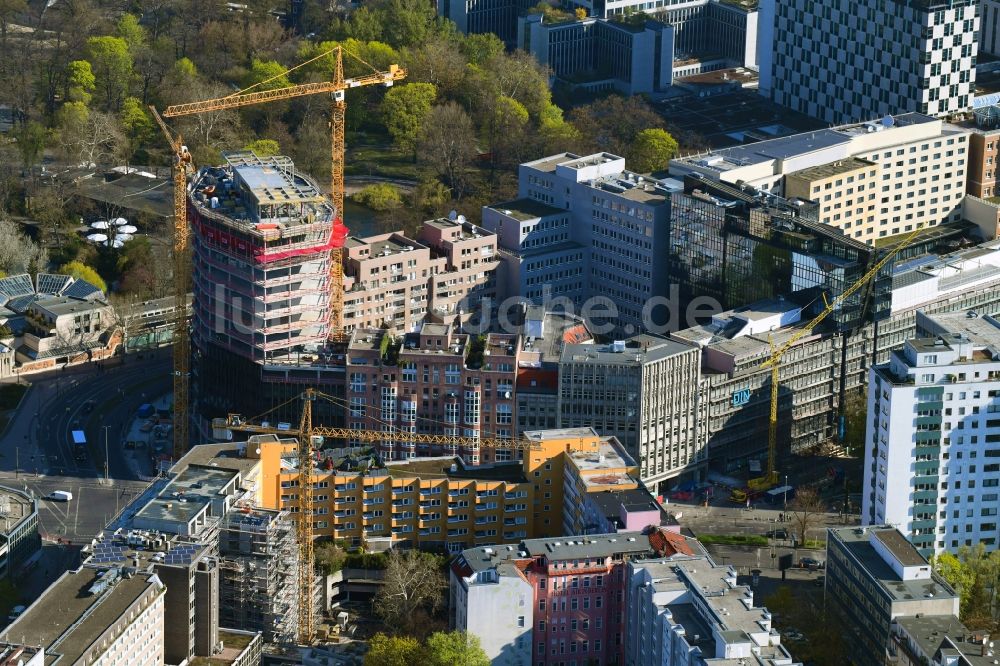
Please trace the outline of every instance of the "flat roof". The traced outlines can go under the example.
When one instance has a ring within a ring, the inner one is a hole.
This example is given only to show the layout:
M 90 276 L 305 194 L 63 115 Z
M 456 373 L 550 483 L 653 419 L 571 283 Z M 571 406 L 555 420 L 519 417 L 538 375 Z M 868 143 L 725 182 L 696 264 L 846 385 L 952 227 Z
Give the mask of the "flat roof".
M 562 351 L 561 362 L 584 362 L 597 364 L 616 365 L 630 364 L 635 365 L 654 362 L 682 353 L 696 351 L 696 347 L 682 341 L 650 335 L 640 335 L 626 340 L 623 351 L 615 351 L 613 345 L 579 344 L 567 344 Z
M 543 441 L 555 439 L 594 438 L 599 438 L 598 433 L 591 427 L 574 427 L 572 428 L 559 428 L 543 430 L 523 431 L 522 436 L 530 441 Z
M 554 172 L 557 166 L 565 162 L 573 160 L 581 159 L 581 156 L 568 152 L 564 152 L 527 163 L 523 165 L 545 172 Z
M 983 643 L 973 641 L 976 633 L 967 628 L 958 618 L 952 615 L 919 615 L 895 617 L 894 622 L 902 628 L 919 647 L 924 654 L 933 657 L 938 650 L 951 651 L 966 658 L 962 666 L 993 666 L 996 656 L 982 654 Z
M 932 571 L 930 578 L 902 581 L 892 568 L 878 553 L 869 541 L 871 532 L 890 531 L 896 532 L 896 528 L 870 528 L 844 527 L 829 529 L 835 538 L 841 542 L 846 550 L 861 564 L 867 575 L 874 579 L 893 601 L 907 601 L 923 599 L 931 593 L 936 597 L 958 597 L 957 593 L 942 579 Z M 928 563 L 910 543 L 910 547 L 924 565 Z
M 874 162 L 854 157 L 849 158 L 811 167 L 794 172 L 786 175 L 792 177 L 798 177 L 807 180 L 821 180 L 839 175 L 877 166 Z
M 392 478 L 415 476 L 422 478 L 447 478 L 456 480 L 469 479 L 467 480 L 502 481 L 513 483 L 527 483 L 521 463 L 517 462 L 489 465 L 465 466 L 460 457 L 447 457 L 420 458 L 403 461 L 386 461 L 386 470 Z M 454 464 L 455 468 L 454 473 L 451 469 Z
M 4 635 L 8 640 L 14 636 L 21 642 L 42 647 L 46 653 L 46 663 L 53 663 L 58 657 L 60 662 L 70 664 L 78 661 L 91 645 L 142 596 L 152 588 L 164 586 L 151 574 L 139 573 L 129 578 L 119 577 L 104 593 L 94 594 L 88 592 L 105 570 L 87 567 L 78 570 L 66 572 L 42 593 L 16 621 L 5 629 Z
M 522 198 L 514 200 L 496 204 L 486 207 L 511 217 L 520 221 L 524 221 L 544 217 L 549 215 L 566 214 L 566 210 L 545 204 L 529 198 Z
M 885 529 L 883 530 L 872 530 L 872 536 L 883 544 L 894 557 L 904 566 L 922 566 L 930 564 L 905 537 L 897 529 Z
M 245 452 L 248 446 L 253 445 L 245 442 L 228 442 L 217 444 L 202 444 L 192 447 L 172 468 L 173 473 L 180 474 L 190 466 L 215 467 L 240 471 L 244 476 L 249 472 L 259 466 L 260 459 L 246 457 Z M 252 442 L 258 436 L 254 436 L 248 441 Z M 278 441 L 276 435 L 274 441 Z
M 0 517 L 4 522 L 4 531 L 8 532 L 15 527 L 24 519 L 35 512 L 35 501 L 26 494 L 18 490 L 0 485 Z
M 220 493 L 241 473 L 237 470 L 189 465 L 169 482 L 159 495 L 136 512 L 134 520 L 140 519 L 186 523 L 196 516 L 208 506 L 220 498 Z
M 106 304 L 100 301 L 93 301 L 64 296 L 47 297 L 41 296 L 38 300 L 34 301 L 33 306 L 38 309 L 47 312 L 56 317 L 69 314 L 90 312 L 107 308 Z
M 522 542 L 525 551 L 532 557 L 543 556 L 550 561 L 574 559 L 601 559 L 624 553 L 645 553 L 651 551 L 648 537 L 641 532 L 620 532 L 613 535 L 576 536 L 534 539 L 527 539 Z

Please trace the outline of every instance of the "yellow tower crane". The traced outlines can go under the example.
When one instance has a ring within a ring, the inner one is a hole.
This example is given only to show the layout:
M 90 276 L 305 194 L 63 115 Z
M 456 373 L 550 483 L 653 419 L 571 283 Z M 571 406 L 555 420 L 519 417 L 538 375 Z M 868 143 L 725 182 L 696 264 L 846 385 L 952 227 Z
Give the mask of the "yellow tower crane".
M 768 440 L 768 463 L 766 475 L 748 480 L 748 488 L 752 491 L 768 490 L 778 484 L 779 474 L 776 467 L 779 385 L 779 371 L 783 355 L 804 337 L 808 335 L 846 300 L 876 277 L 880 270 L 893 260 L 900 251 L 909 245 L 923 229 L 919 224 L 916 229 L 907 235 L 879 260 L 876 264 L 832 301 L 826 302 L 824 309 L 780 346 L 772 349 L 770 358 L 761 365 L 771 369 L 771 383 Z M 735 491 L 732 498 L 737 501 L 746 500 L 746 495 L 740 491 Z
M 344 128 L 346 108 L 345 93 L 346 89 L 379 84 L 389 86 L 407 75 L 398 65 L 390 65 L 388 71 L 378 71 L 356 56 L 350 55 L 373 70 L 373 74 L 344 79 L 343 48 L 338 46 L 280 74 L 226 97 L 168 106 L 161 115 L 168 118 L 236 108 L 316 94 L 331 93 L 331 172 L 330 193 L 336 216 L 343 218 L 345 146 Z M 190 342 L 186 322 L 186 299 L 189 288 L 191 267 L 188 257 L 189 239 L 186 193 L 188 175 L 193 169 L 191 157 L 179 136 L 174 137 L 155 108 L 150 107 L 174 154 L 174 293 L 178 310 L 174 333 L 174 458 L 179 459 L 189 447 L 188 415 Z M 331 249 L 330 284 L 330 340 L 343 340 L 343 271 L 341 246 Z M 250 91 L 284 76 L 294 70 L 331 55 L 335 58 L 332 81 L 293 85 L 269 90 Z
M 526 440 L 487 437 L 479 438 L 400 432 L 391 432 L 314 426 L 312 422 L 312 404 L 319 398 L 337 402 L 337 398 L 309 389 L 300 395 L 303 405 L 299 428 L 292 429 L 283 425 L 279 427 L 257 423 L 257 418 L 249 420 L 238 414 L 230 414 L 227 418 L 213 420 L 213 429 L 245 432 L 249 434 L 269 434 L 298 437 L 297 457 L 299 466 L 297 536 L 300 557 L 298 583 L 298 606 L 299 642 L 305 645 L 310 643 L 314 634 L 314 606 L 313 602 L 314 562 L 312 520 L 313 514 L 313 442 L 315 437 L 325 437 L 372 442 L 400 439 L 420 443 L 456 446 L 473 446 L 500 449 L 530 449 L 537 446 Z

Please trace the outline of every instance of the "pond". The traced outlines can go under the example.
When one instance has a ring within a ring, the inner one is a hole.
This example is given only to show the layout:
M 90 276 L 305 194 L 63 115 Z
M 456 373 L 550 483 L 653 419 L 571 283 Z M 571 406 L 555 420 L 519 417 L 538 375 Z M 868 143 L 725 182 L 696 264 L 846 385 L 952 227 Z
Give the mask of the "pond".
M 378 233 L 376 218 L 376 213 L 370 209 L 360 205 L 349 198 L 345 198 L 344 223 L 348 226 L 351 235 L 361 237 L 370 236 Z

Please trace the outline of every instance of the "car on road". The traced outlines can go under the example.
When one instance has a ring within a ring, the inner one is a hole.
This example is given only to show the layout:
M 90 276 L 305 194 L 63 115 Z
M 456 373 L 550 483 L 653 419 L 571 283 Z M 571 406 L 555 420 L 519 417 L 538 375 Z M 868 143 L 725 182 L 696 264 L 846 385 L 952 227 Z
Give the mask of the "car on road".
M 823 563 L 818 560 L 814 558 L 808 557 L 804 557 L 799 559 L 799 567 L 802 568 L 808 569 L 812 571 L 818 570 L 823 568 Z
M 94 400 L 86 400 L 82 406 L 82 410 L 84 414 L 88 414 L 92 412 L 96 406 Z
M 51 501 L 68 502 L 72 500 L 73 496 L 71 492 L 67 491 L 60 490 L 56 490 L 48 494 L 45 498 Z
M 769 538 L 787 540 L 789 537 L 788 531 L 785 529 L 773 529 L 766 532 L 765 536 Z

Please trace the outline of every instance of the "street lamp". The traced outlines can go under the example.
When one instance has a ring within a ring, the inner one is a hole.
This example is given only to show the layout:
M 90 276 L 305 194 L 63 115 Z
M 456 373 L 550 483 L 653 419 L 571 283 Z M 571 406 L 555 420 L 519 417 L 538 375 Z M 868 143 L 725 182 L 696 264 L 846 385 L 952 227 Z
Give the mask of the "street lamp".
M 106 425 L 102 427 L 104 431 L 105 455 L 104 467 L 105 469 L 105 482 L 107 483 L 109 480 L 109 463 L 108 450 L 109 452 L 108 443 L 108 431 L 110 427 Z
M 784 492 L 784 508 L 787 512 L 787 503 L 788 481 L 788 476 L 786 473 L 785 477 Z

